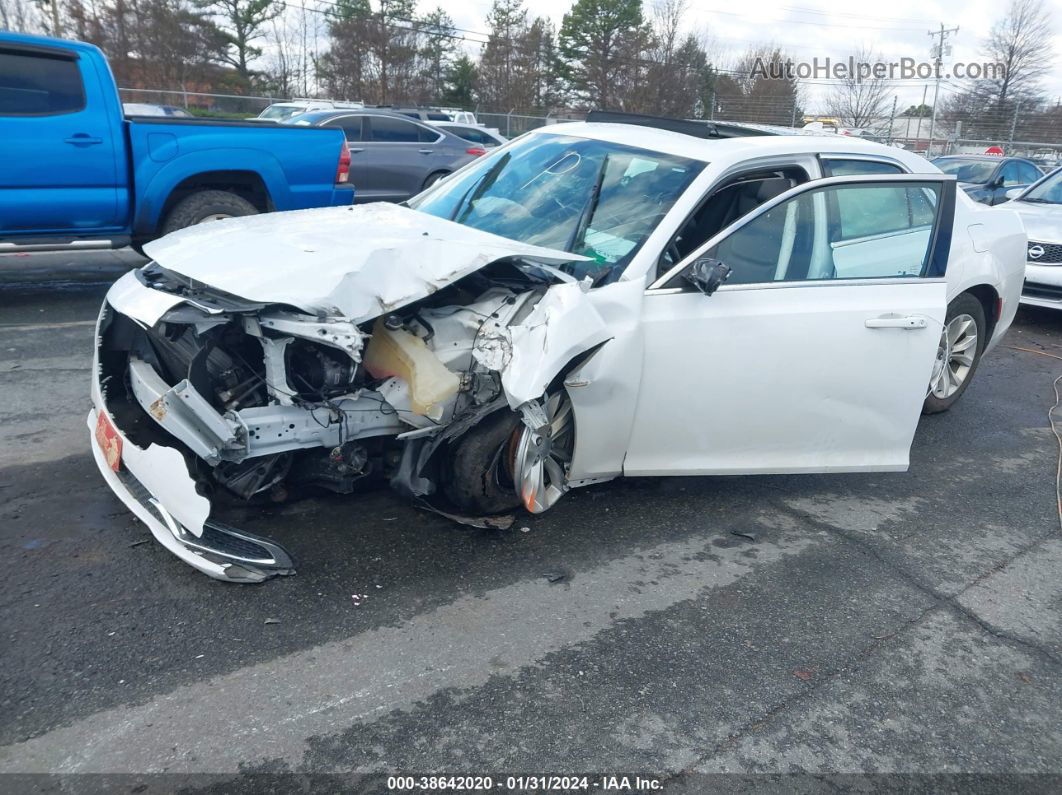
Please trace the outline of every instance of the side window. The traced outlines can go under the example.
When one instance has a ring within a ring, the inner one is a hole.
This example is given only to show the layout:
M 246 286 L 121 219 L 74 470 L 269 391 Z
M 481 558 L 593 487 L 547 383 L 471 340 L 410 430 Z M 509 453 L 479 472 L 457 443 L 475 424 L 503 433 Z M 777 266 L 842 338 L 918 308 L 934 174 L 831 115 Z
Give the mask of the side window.
M 418 141 L 425 143 L 434 143 L 439 141 L 441 134 L 436 129 L 421 125 L 417 125 L 418 129 Z
M 345 135 L 347 142 L 359 142 L 363 140 L 362 127 L 363 129 L 363 119 L 359 116 L 346 116 L 333 119 L 327 122 L 324 126 L 333 127 L 338 127 L 344 130 Z
M 822 165 L 825 177 L 838 176 L 849 176 L 905 173 L 898 165 L 879 161 L 855 159 L 822 159 Z
M 1019 171 L 1020 184 L 1030 184 L 1040 178 L 1043 174 L 1034 166 L 1027 163 L 1018 163 Z
M 1013 161 L 1004 165 L 1001 172 L 1002 186 L 1006 188 L 1026 184 L 1022 181 L 1019 169 L 1019 164 Z
M 370 123 L 371 127 L 371 140 L 375 142 L 402 143 L 417 143 L 420 135 L 420 125 L 402 119 L 380 116 L 373 116 Z
M 936 183 L 870 184 L 828 186 L 803 193 L 754 218 L 704 254 L 720 260 L 732 269 L 727 285 L 788 281 L 872 278 L 898 278 L 922 275 L 927 261 L 940 188 Z M 667 286 L 685 286 L 680 277 Z M 915 220 L 923 221 L 929 212 L 929 224 L 917 224 Z M 919 219 L 913 219 L 913 208 L 918 208 Z
M 685 222 L 667 246 L 658 264 L 658 275 L 664 273 L 728 225 L 793 187 L 808 181 L 808 173 L 800 166 L 787 166 L 774 169 L 741 173 L 728 178 L 724 182 L 713 187 L 704 200 Z
M 31 54 L 17 53 L 0 49 L 0 115 L 9 116 L 57 115 L 77 112 L 85 107 L 85 99 L 83 85 L 77 60 Z

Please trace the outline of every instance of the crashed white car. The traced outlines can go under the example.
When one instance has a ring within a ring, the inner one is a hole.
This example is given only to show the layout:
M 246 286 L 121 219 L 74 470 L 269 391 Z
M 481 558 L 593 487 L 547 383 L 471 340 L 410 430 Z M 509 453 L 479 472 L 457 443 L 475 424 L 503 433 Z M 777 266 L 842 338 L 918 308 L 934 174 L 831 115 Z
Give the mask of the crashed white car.
M 290 557 L 279 545 L 213 519 L 210 504 L 224 495 L 281 499 L 307 486 L 345 493 L 379 480 L 439 512 L 476 524 L 516 508 L 544 512 L 571 489 L 622 476 L 905 471 L 919 413 L 945 410 L 964 392 L 983 353 L 1000 339 L 1018 307 L 1027 240 L 1017 215 L 973 203 L 923 158 L 897 149 L 837 136 L 775 135 L 736 126 L 608 116 L 603 121 L 552 126 L 508 143 L 414 198 L 407 206 L 375 204 L 238 218 L 185 229 L 146 246 L 153 262 L 119 280 L 109 292 L 99 318 L 90 428 L 96 460 L 110 487 L 172 552 L 209 576 L 247 583 L 294 570 Z

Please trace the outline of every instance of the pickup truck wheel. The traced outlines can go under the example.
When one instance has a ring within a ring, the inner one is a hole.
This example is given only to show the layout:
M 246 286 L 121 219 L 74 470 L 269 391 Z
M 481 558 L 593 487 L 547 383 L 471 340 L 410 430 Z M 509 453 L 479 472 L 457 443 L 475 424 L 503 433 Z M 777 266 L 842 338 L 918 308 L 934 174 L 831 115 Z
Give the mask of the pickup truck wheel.
M 979 363 L 986 341 L 986 324 L 983 306 L 977 298 L 968 293 L 963 293 L 950 303 L 948 308 L 931 376 L 928 394 L 923 405 L 923 414 L 934 414 L 948 410 L 962 395 L 972 379 Z
M 162 234 L 167 234 L 176 230 L 201 223 L 235 217 L 257 214 L 258 210 L 250 202 L 231 192 L 216 190 L 205 190 L 190 195 L 179 201 L 168 214 L 162 227 Z

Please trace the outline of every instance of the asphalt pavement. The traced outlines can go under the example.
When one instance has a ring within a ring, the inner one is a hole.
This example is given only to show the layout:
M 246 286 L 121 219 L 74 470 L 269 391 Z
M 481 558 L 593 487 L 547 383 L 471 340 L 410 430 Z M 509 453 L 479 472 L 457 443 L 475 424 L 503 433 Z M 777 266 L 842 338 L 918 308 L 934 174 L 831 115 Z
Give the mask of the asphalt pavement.
M 0 261 L 0 773 L 168 773 L 167 788 L 186 774 L 237 776 L 398 771 L 415 774 L 585 773 L 650 776 L 671 790 L 703 791 L 720 774 L 998 774 L 1031 787 L 1058 784 L 1062 769 L 1062 546 L 1056 492 L 1059 443 L 1047 424 L 1054 379 L 1062 373 L 1062 313 L 1023 309 L 1001 347 L 985 359 L 972 386 L 951 413 L 921 419 L 908 473 L 822 476 L 630 479 L 574 491 L 547 515 L 519 518 L 511 531 L 473 531 L 416 509 L 388 491 L 226 509 L 228 522 L 279 540 L 297 559 L 298 574 L 251 587 L 211 581 L 168 554 L 107 490 L 90 457 L 86 421 L 93 321 L 107 282 L 139 260 L 107 253 L 72 278 L 55 280 L 55 262 L 36 254 L 34 279 L 8 257 Z

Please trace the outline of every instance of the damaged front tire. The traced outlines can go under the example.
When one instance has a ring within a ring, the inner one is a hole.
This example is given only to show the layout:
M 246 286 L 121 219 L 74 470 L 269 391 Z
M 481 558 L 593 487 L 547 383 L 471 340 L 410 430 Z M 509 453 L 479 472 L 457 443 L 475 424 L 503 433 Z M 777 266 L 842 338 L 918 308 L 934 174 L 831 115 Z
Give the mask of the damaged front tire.
M 463 510 L 483 514 L 493 514 L 511 511 L 522 504 L 530 513 L 541 513 L 554 505 L 567 490 L 567 469 L 574 447 L 574 414 L 567 394 L 561 391 L 545 398 L 543 402 L 545 424 L 533 429 L 526 424 L 520 415 L 507 410 L 496 412 L 470 431 L 454 445 L 444 490 L 450 501 Z

